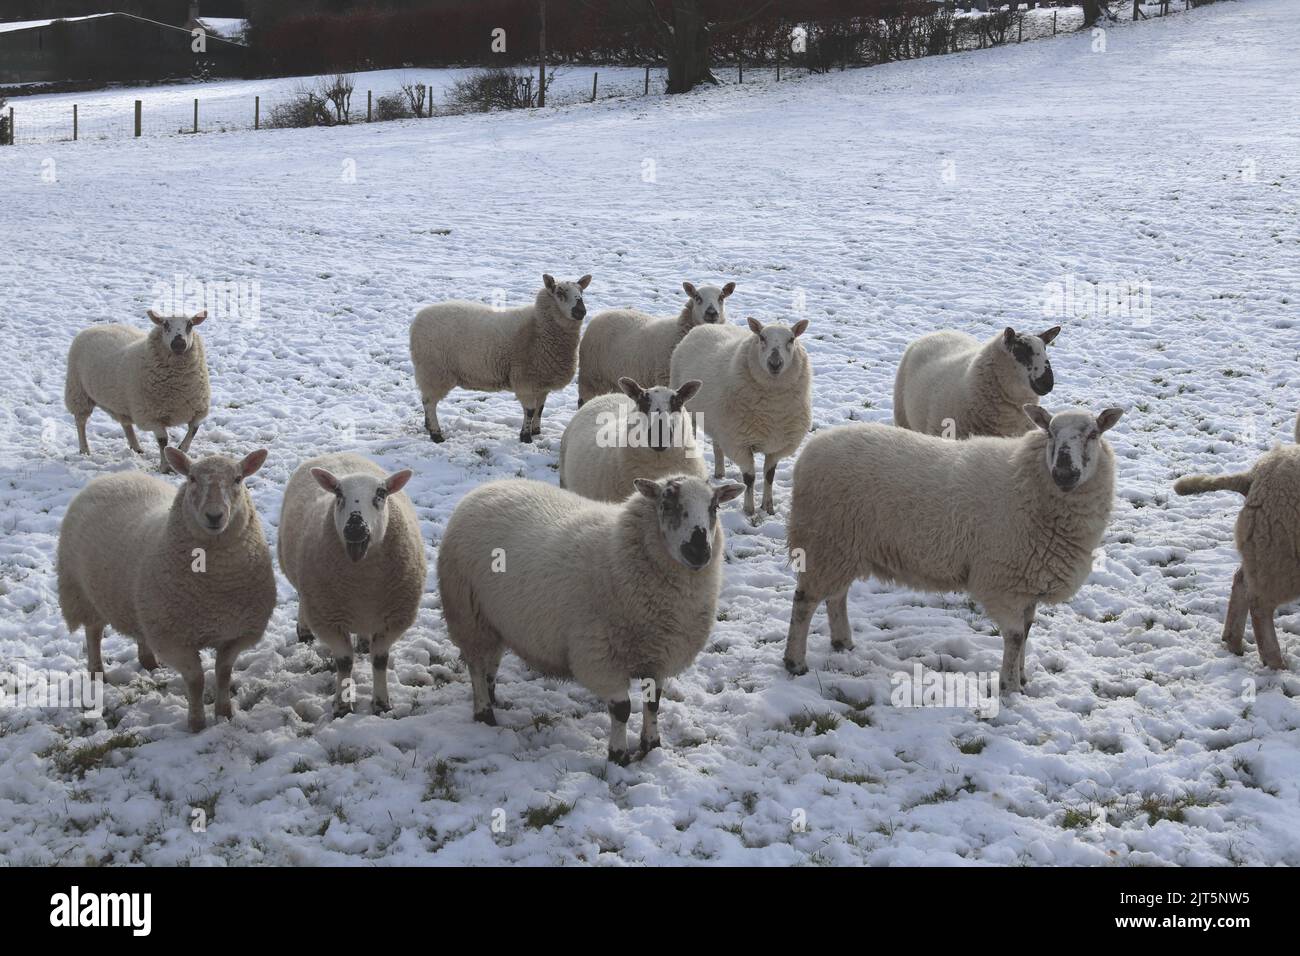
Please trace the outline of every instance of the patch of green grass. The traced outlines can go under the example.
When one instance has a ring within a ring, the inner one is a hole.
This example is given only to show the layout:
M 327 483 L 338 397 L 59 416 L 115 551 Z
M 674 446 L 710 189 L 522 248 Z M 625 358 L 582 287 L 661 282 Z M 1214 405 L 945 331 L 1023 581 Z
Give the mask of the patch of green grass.
M 74 775 L 80 780 L 90 770 L 99 768 L 110 754 L 116 751 L 139 746 L 140 742 L 133 734 L 118 733 L 113 735 L 102 743 L 89 745 L 75 750 L 54 750 L 42 755 L 52 757 L 56 768 L 60 773 Z
M 374 753 L 374 751 L 353 746 L 343 745 L 336 748 L 325 750 L 330 763 L 337 765 L 348 765 L 355 764 Z
M 1149 825 L 1153 826 L 1163 820 L 1178 823 L 1184 823 L 1186 819 L 1185 810 L 1190 807 L 1208 806 L 1210 800 L 1189 795 L 1175 798 L 1171 798 L 1154 795 L 1147 795 L 1138 806 L 1138 811 L 1147 814 Z
M 423 800 L 443 800 L 456 802 L 460 799 L 454 785 L 453 772 L 453 767 L 450 762 L 440 759 L 428 769 L 429 781 L 424 794 Z
M 314 769 L 311 764 L 304 758 L 299 758 L 294 764 L 290 771 L 291 774 L 298 774 L 309 773 Z
M 1067 806 L 1060 826 L 1065 829 L 1083 829 L 1092 825 L 1095 819 L 1094 815 L 1091 811 Z
M 987 745 L 987 739 L 983 737 L 976 737 L 958 742 L 957 746 L 960 752 L 967 755 L 977 755 L 983 752 Z
M 810 728 L 814 729 L 814 735 L 822 735 L 829 732 L 839 726 L 841 720 L 839 716 L 831 712 L 815 713 L 806 708 L 802 713 L 790 717 L 789 726 L 794 732 L 802 734 Z
M 563 816 L 573 810 L 575 804 L 555 801 L 545 806 L 530 808 L 525 814 L 524 819 L 525 825 L 539 830 L 545 826 L 552 825 Z
M 973 782 L 969 777 L 965 777 L 962 784 L 955 788 L 945 784 L 932 793 L 920 799 L 914 806 L 931 805 L 949 801 L 955 799 L 960 793 L 973 793 L 977 791 Z

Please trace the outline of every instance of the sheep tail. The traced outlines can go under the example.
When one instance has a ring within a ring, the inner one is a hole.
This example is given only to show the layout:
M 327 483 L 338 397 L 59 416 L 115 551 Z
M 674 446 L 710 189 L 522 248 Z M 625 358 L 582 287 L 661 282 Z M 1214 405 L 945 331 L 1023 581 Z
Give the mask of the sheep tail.
M 1234 491 L 1244 495 L 1248 494 L 1253 479 L 1250 472 L 1223 476 L 1193 475 L 1184 477 L 1177 480 L 1174 485 L 1175 492 L 1179 495 L 1189 495 L 1222 490 Z

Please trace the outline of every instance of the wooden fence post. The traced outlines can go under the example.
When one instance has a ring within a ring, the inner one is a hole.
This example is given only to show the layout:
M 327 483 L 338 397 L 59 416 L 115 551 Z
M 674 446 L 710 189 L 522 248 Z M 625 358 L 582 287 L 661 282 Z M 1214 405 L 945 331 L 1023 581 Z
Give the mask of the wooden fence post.
M 15 136 L 14 106 L 9 106 L 8 141 L 8 145 L 15 145 L 16 141 Z
M 260 129 L 260 95 L 255 97 L 255 120 L 254 129 L 256 130 Z
M 194 98 L 193 131 L 196 135 L 198 131 L 198 124 L 199 102 L 198 98 Z
M 1053 30 L 1053 35 L 1055 36 L 1057 32 L 1057 10 L 1053 9 L 1053 18 L 1052 22 Z
M 142 127 L 142 101 L 138 99 L 134 101 L 134 137 L 141 137 Z
M 597 88 L 598 72 L 593 72 L 593 84 L 592 89 L 591 102 L 595 103 L 597 96 Z
M 1023 16 L 1018 16 L 1018 43 L 1023 41 L 1023 23 L 1024 21 Z
M 372 91 L 368 90 L 367 93 L 367 122 L 372 122 L 372 108 L 373 102 Z
M 776 58 L 776 82 L 780 82 L 781 68 L 780 48 L 778 47 Z
M 644 94 L 648 96 L 650 81 L 650 67 L 647 65 L 645 68 L 645 77 Z
M 73 104 L 73 141 L 78 141 L 78 108 L 77 104 Z
M 738 56 L 738 83 L 743 85 L 743 58 Z

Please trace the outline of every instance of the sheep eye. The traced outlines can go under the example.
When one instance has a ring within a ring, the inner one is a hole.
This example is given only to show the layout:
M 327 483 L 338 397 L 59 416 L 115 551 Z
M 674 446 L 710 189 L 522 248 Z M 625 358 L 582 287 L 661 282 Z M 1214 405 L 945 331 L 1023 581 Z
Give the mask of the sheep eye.
M 241 484 L 243 480 L 242 476 L 236 476 L 234 479 L 234 484 L 237 485 Z

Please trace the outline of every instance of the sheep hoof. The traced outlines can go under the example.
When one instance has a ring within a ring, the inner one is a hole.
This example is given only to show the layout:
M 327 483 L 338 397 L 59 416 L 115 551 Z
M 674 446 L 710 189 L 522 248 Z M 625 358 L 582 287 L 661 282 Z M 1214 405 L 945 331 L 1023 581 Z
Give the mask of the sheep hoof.
M 345 717 L 353 713 L 353 705 L 348 702 L 336 701 L 333 710 L 333 714 L 335 718 Z
M 622 767 L 628 766 L 629 760 L 629 753 L 625 750 L 616 750 L 610 749 L 608 753 L 608 761 Z
M 206 727 L 206 720 L 203 714 L 190 715 L 188 722 L 188 727 L 191 732 L 196 733 L 203 731 Z
M 767 514 L 771 515 L 775 515 L 776 513 L 774 506 L 770 504 L 764 504 L 763 509 Z
M 661 745 L 660 738 L 657 736 L 650 740 L 643 739 L 640 746 L 642 755 L 646 755 L 653 750 L 658 749 Z
M 308 643 L 314 640 L 314 634 L 307 628 L 302 625 L 301 622 L 296 622 L 296 633 L 297 641 L 301 643 Z
M 793 676 L 800 676 L 807 673 L 808 669 L 805 662 L 796 662 L 788 658 L 784 658 L 784 665 L 787 671 Z
M 474 713 L 474 719 L 489 726 L 497 726 L 494 712 L 490 707 Z
M 531 444 L 533 441 L 532 432 L 526 428 L 520 431 L 520 442 Z
M 840 643 L 832 642 L 832 650 L 836 652 L 844 652 L 853 650 L 855 645 L 851 639 Z
M 431 440 L 435 443 L 443 443 L 445 439 L 444 435 L 439 431 L 430 430 L 429 433 Z
M 376 699 L 372 701 L 372 714 L 377 715 L 382 715 L 391 712 L 392 707 L 389 702 Z

